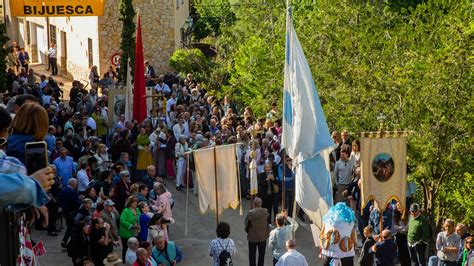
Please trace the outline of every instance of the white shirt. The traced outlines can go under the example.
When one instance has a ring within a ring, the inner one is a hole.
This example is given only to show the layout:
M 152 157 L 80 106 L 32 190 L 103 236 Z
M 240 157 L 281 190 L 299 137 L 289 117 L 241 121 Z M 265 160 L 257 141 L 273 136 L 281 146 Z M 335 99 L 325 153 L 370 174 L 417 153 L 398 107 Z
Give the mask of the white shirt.
M 171 99 L 167 100 L 167 103 L 166 110 L 168 114 L 170 111 L 171 105 L 175 105 L 177 101 L 175 100 L 177 99 L 169 98 Z
M 125 256 L 125 260 L 126 264 L 131 265 L 135 263 L 137 259 L 136 252 L 137 251 L 134 251 L 129 248 L 127 248 L 126 254 Z
M 165 82 L 163 86 L 160 86 L 158 83 L 155 87 L 156 91 L 159 92 L 161 91 L 165 93 L 170 93 L 171 91 L 171 90 L 167 84 Z
M 87 176 L 87 172 L 83 169 L 81 169 L 81 170 L 77 172 L 78 187 L 78 191 L 80 192 L 84 192 L 87 188 L 89 184 L 89 177 Z
M 288 251 L 283 255 L 282 255 L 276 264 L 276 266 L 308 266 L 308 264 L 305 258 L 302 254 L 295 250 L 292 249 Z
M 153 133 L 149 135 L 150 145 L 155 152 L 157 148 L 160 148 L 156 146 L 159 137 L 160 138 L 166 140 L 166 134 L 161 131 L 160 132 L 158 136 L 156 133 L 156 131 L 153 131 Z M 166 146 L 165 144 L 161 144 L 161 145 L 165 145 Z
M 189 138 L 191 135 L 189 128 L 189 123 L 186 121 L 184 121 L 184 135 L 185 135 Z
M 48 56 L 52 58 L 56 58 L 57 56 L 57 52 L 56 48 L 50 47 L 52 48 L 49 48 L 48 52 Z
M 179 142 L 179 138 L 181 135 L 185 135 L 186 131 L 185 126 L 183 123 L 182 128 L 178 123 L 173 126 L 173 132 L 175 137 Z

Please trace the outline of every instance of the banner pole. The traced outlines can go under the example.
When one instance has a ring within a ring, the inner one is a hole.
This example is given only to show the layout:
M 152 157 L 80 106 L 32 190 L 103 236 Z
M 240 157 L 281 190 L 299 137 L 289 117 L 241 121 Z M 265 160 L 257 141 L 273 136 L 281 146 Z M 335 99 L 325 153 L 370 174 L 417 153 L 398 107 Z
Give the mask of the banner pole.
M 215 179 L 215 188 L 216 206 L 216 225 L 220 224 L 219 223 L 219 213 L 218 196 L 218 189 L 217 172 L 217 168 L 216 151 L 216 147 L 213 147 L 214 157 L 214 161 Z
M 283 169 L 282 170 L 282 210 L 286 210 L 285 199 L 285 188 L 286 164 L 286 152 L 284 148 L 282 152 L 282 157 L 283 163 L 281 164 Z
M 379 214 L 380 214 L 379 218 L 380 234 L 380 236 L 383 230 L 383 219 L 382 215 L 383 217 L 383 212 L 381 208 L 380 207 L 379 205 Z
M 188 233 L 188 214 L 189 196 L 189 162 L 190 158 L 188 153 L 187 160 L 187 171 L 186 188 L 186 202 L 185 219 L 185 234 L 187 237 Z
M 237 172 L 237 176 L 238 194 L 238 198 L 240 207 L 239 214 L 241 216 L 243 215 L 242 202 L 241 203 L 242 199 L 241 187 L 240 178 L 240 164 L 238 160 L 236 160 Z M 236 145 L 238 144 L 234 144 L 234 153 L 235 157 L 237 155 L 236 150 Z
M 297 207 L 296 201 L 296 197 L 295 195 L 293 205 L 292 218 L 294 222 L 295 224 L 296 222 L 296 205 Z M 295 226 L 292 226 L 292 239 L 295 240 L 296 240 Z

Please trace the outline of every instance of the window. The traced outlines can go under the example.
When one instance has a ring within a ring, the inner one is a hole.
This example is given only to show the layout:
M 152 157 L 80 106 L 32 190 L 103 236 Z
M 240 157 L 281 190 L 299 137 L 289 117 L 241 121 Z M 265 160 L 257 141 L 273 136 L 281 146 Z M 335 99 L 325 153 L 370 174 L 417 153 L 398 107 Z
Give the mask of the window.
M 88 55 L 89 67 L 92 67 L 93 65 L 93 46 L 92 39 L 90 38 L 88 38 Z
M 51 24 L 50 25 L 50 40 L 51 44 L 53 42 L 57 44 L 56 26 Z

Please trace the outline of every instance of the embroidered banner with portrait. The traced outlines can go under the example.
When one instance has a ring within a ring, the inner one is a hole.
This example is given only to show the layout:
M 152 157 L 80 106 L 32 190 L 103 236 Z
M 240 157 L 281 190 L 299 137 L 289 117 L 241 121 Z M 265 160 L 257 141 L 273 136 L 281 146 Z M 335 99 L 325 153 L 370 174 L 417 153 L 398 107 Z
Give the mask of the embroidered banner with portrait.
M 388 203 L 393 199 L 397 200 L 401 205 L 404 210 L 406 208 L 405 204 L 407 180 L 406 147 L 406 137 L 365 137 L 361 139 L 361 174 L 362 178 L 361 197 L 362 202 L 361 207 L 362 210 L 371 198 L 377 202 L 381 211 L 385 210 Z

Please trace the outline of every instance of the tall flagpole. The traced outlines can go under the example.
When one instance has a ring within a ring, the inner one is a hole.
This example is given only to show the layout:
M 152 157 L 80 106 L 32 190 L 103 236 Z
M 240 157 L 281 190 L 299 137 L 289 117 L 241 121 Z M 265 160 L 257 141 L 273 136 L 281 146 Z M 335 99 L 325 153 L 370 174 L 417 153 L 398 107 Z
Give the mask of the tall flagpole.
M 292 40 L 291 27 L 292 20 L 291 13 L 291 0 L 287 0 L 286 19 L 286 29 L 287 35 L 286 46 L 288 46 L 292 43 L 291 38 Z M 292 217 L 296 223 L 296 195 L 295 195 L 293 203 L 289 204 L 293 204 L 293 208 Z M 291 51 L 293 50 L 288 47 L 284 48 L 291 53 L 286 53 L 285 57 L 286 56 L 290 58 L 285 58 L 286 61 L 292 60 L 292 55 Z M 294 240 L 296 239 L 296 235 L 295 228 L 296 227 L 292 226 L 292 239 Z M 296 183 L 297 176 L 295 172 L 294 177 L 294 179 L 295 185 Z M 283 174 L 283 180 L 285 180 L 285 174 Z M 291 79 L 291 75 L 286 78 Z M 283 169 L 287 168 L 285 164 Z M 286 63 L 285 65 L 285 69 L 287 67 Z M 295 160 L 297 158 L 291 158 Z M 285 152 L 286 154 L 286 150 L 285 148 Z
M 215 188 L 216 206 L 216 225 L 220 224 L 219 223 L 219 213 L 218 196 L 218 189 L 217 172 L 217 168 L 216 151 L 216 147 L 213 147 L 214 157 L 214 161 L 215 179 Z
M 282 172 L 282 210 L 286 210 L 285 199 L 285 184 L 286 166 L 285 150 L 283 148 L 282 154 L 282 158 L 283 162 L 282 167 L 283 167 Z
M 237 176 L 238 194 L 239 203 L 240 207 L 239 214 L 241 216 L 243 215 L 242 202 L 241 186 L 240 179 L 240 164 L 237 158 L 236 162 L 237 172 Z M 237 156 L 236 149 L 236 145 L 238 144 L 234 144 L 234 155 Z

